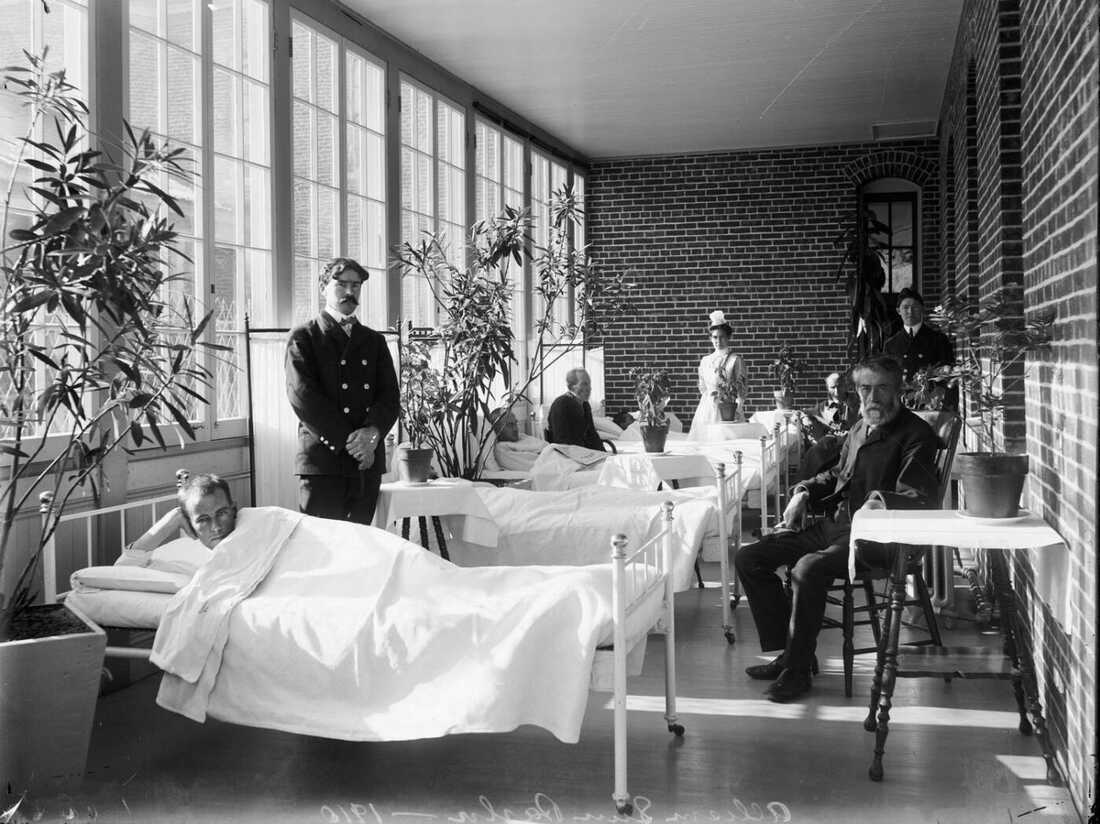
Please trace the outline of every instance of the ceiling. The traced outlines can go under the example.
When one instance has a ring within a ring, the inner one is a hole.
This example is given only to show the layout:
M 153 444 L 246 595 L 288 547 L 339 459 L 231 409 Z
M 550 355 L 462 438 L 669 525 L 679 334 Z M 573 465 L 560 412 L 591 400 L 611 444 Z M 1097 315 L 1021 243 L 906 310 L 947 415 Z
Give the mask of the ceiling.
M 934 133 L 944 89 L 963 0 L 341 0 L 344 5 L 589 158 L 867 141 L 877 123 L 893 136 Z

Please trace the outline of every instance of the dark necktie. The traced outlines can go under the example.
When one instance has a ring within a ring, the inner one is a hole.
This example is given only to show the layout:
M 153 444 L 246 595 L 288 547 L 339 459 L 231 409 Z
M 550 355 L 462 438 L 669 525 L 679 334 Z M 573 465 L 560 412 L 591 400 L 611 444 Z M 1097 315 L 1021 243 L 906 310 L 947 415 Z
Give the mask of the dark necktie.
M 339 321 L 340 328 L 350 337 L 352 333 L 352 329 L 356 323 L 356 318 L 353 316 L 348 316 Z

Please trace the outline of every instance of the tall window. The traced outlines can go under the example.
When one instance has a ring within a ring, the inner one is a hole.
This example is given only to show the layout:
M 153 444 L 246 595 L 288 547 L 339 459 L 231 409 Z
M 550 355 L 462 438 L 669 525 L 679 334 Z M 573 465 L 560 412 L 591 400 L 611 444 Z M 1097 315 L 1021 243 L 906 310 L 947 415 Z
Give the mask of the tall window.
M 541 152 L 532 151 L 531 190 L 531 205 L 533 225 L 534 254 L 538 257 L 540 249 L 545 249 L 549 241 L 552 220 L 551 205 L 553 193 L 565 186 L 567 179 L 567 168 Z M 564 294 L 555 303 L 553 310 L 553 318 L 556 324 L 567 324 L 570 319 L 570 296 Z M 535 302 L 534 310 L 539 318 L 545 316 L 545 305 L 540 297 Z
M 482 120 L 476 122 L 475 220 L 486 220 L 499 215 L 506 205 L 519 210 L 523 208 L 524 192 L 523 144 L 506 132 Z M 519 338 L 524 336 L 526 327 L 523 270 L 513 264 L 509 270 L 514 290 L 512 300 L 511 314 L 514 334 Z
M 914 221 L 918 217 L 916 192 L 881 193 L 877 191 L 863 195 L 864 204 L 877 220 L 891 231 L 871 233 L 870 244 L 881 252 L 887 281 L 882 292 L 895 295 L 905 287 L 919 287 L 918 277 L 917 235 Z
M 293 245 L 294 249 L 293 313 L 296 323 L 317 313 L 319 301 L 318 276 L 324 263 L 336 256 L 352 256 L 372 274 L 361 295 L 360 319 L 377 328 L 386 326 L 385 249 L 385 68 L 338 37 L 296 17 L 292 30 L 294 201 Z
M 47 14 L 39 2 L 12 2 L 0 2 L 0 66 L 27 66 L 23 51 L 39 56 L 48 46 L 46 62 L 49 70 L 66 69 L 66 79 L 78 89 L 78 95 L 90 102 L 88 43 L 88 12 L 85 0 L 61 0 L 50 5 L 51 13 Z M 0 173 L 5 181 L 11 179 L 12 163 L 20 148 L 17 142 L 26 135 L 29 125 L 29 111 L 15 94 L 0 90 L 0 138 L 8 148 L 0 154 Z M 25 164 L 18 171 L 18 177 L 12 191 L 12 212 L 9 216 L 9 229 L 28 219 L 30 206 L 25 195 L 35 176 Z M 59 339 L 60 328 L 44 312 L 34 334 L 40 343 L 47 344 Z M 14 389 L 7 375 L 0 374 L 0 404 L 9 409 Z M 36 363 L 36 373 L 32 378 L 39 387 L 44 386 L 51 378 L 44 363 Z M 53 133 L 53 124 L 40 121 L 32 138 Z M 55 428 L 63 432 L 69 422 L 64 415 L 55 420 Z M 27 157 L 35 157 L 34 149 L 24 150 Z M 0 426 L 0 438 L 8 434 Z M 32 427 L 27 434 L 36 434 Z
M 184 249 L 191 258 L 192 279 L 180 282 L 180 295 L 196 296 L 205 310 L 214 310 L 213 335 L 233 351 L 216 355 L 214 395 L 209 408 L 211 430 L 244 431 L 243 320 L 245 313 L 267 317 L 267 279 L 272 261 L 270 137 L 271 133 L 269 7 L 265 0 L 219 0 L 218 4 L 183 0 L 130 0 L 128 118 L 136 129 L 145 128 L 189 150 L 195 176 L 187 182 L 168 178 L 161 182 L 182 207 L 184 218 L 176 223 Z M 203 27 L 209 27 L 211 52 L 203 54 Z
M 403 242 L 418 243 L 424 230 L 444 235 L 447 258 L 456 265 L 463 266 L 465 251 L 466 216 L 465 207 L 466 178 L 465 165 L 465 116 L 463 111 L 443 98 L 403 77 L 401 84 L 401 237 Z M 402 320 L 411 320 L 415 327 L 436 326 L 437 310 L 429 285 L 421 279 L 409 277 L 402 280 Z

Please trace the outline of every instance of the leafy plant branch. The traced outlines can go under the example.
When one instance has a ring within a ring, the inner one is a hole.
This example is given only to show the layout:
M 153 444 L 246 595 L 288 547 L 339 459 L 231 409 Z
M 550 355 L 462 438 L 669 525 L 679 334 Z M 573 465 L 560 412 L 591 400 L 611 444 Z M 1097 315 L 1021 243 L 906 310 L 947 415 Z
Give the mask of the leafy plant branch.
M 0 574 L 10 548 L 15 521 L 35 493 L 48 487 L 55 504 L 11 593 L 0 592 L 0 638 L 5 637 L 13 614 L 33 601 L 32 584 L 44 543 L 54 534 L 60 515 L 76 490 L 88 485 L 98 497 L 98 470 L 111 451 L 150 444 L 168 446 L 161 428 L 170 421 L 178 428 L 179 439 L 195 437 L 190 412 L 210 386 L 212 374 L 203 358 L 227 347 L 205 341 L 211 312 L 198 319 L 179 285 L 186 281 L 172 266 L 187 260 L 166 212 L 184 213 L 162 182 L 190 179 L 183 150 L 157 142 L 147 131 L 135 133 L 127 123 L 118 161 L 107 151 L 90 148 L 92 136 L 85 123 L 87 109 L 61 71 L 47 72 L 44 54 L 28 57 L 29 66 L 7 68 L 7 84 L 29 109 L 29 132 L 22 140 L 5 191 L 2 232 L 10 244 L 3 249 L 0 271 L 3 316 L 0 320 L 0 452 L 7 470 L 0 489 Z M 21 171 L 28 173 L 25 208 L 15 209 L 15 195 Z M 36 136 L 51 118 L 54 137 Z M 12 228 L 15 212 L 25 216 Z

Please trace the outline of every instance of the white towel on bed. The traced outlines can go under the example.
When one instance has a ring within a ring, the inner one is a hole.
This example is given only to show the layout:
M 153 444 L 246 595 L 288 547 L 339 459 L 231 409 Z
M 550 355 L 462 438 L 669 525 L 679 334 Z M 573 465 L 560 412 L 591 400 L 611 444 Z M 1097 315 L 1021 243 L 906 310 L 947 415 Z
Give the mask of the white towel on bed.
M 208 715 L 235 723 L 350 740 L 402 740 L 465 732 L 509 731 L 522 724 L 540 725 L 564 741 L 576 741 L 585 710 L 595 646 L 611 632 L 610 566 L 461 569 L 390 533 L 370 527 L 310 517 L 272 508 L 243 511 L 237 532 L 215 550 L 220 564 L 209 563 L 175 599 L 171 620 L 163 622 L 157 637 L 158 661 L 167 668 L 157 699 L 159 705 L 201 721 Z M 254 527 L 276 537 L 269 544 L 255 540 Z M 270 571 L 258 586 L 255 579 L 265 567 Z M 192 682 L 197 661 L 203 662 L 198 680 Z M 231 569 L 243 570 L 240 580 L 232 579 Z M 279 542 L 287 526 L 294 531 Z

